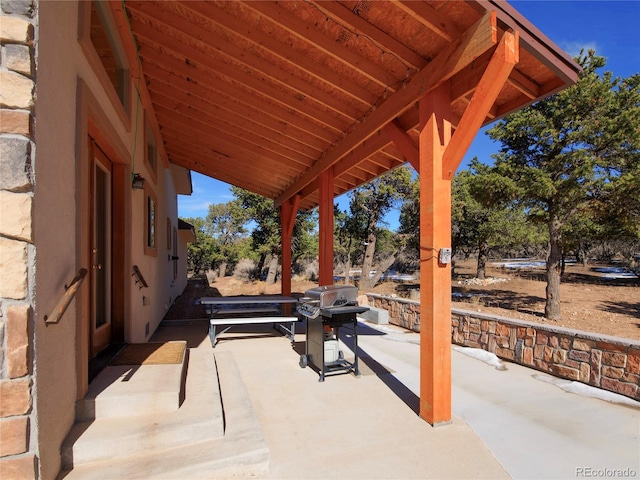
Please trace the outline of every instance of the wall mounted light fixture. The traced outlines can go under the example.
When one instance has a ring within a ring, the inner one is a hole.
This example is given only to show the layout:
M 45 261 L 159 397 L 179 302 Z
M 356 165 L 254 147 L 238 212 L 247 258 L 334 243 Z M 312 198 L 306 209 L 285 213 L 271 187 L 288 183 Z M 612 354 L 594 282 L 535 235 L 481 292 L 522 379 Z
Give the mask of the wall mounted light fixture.
M 144 187 L 144 179 L 140 174 L 136 173 L 134 173 L 132 179 L 132 187 L 134 190 L 139 189 L 143 189 Z

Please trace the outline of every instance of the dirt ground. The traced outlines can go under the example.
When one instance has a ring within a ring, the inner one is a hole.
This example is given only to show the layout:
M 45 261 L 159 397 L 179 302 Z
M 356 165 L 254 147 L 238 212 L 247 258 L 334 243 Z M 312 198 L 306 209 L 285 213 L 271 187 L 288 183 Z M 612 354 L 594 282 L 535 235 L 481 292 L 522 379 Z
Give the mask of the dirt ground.
M 569 265 L 561 284 L 561 304 L 562 318 L 558 321 L 550 321 L 543 318 L 546 285 L 543 269 L 509 270 L 488 266 L 486 276 L 507 279 L 498 283 L 476 284 L 466 285 L 475 275 L 475 265 L 472 261 L 457 262 L 452 283 L 453 295 L 464 295 L 458 301 L 455 296 L 452 307 L 487 313 L 491 313 L 506 317 L 626 338 L 640 340 L 640 279 L 605 279 L 592 270 L 596 266 Z M 203 307 L 196 303 L 201 296 L 251 295 L 280 293 L 280 283 L 266 286 L 264 282 L 244 282 L 232 277 L 218 279 L 208 287 L 205 277 L 191 279 L 185 292 L 178 298 L 165 317 L 169 319 L 184 318 L 205 318 L 206 314 Z M 419 288 L 417 284 L 385 282 L 376 286 L 372 291 L 377 293 L 409 297 L 411 291 Z M 316 282 L 292 280 L 292 292 L 302 295 L 306 289 L 316 287 Z

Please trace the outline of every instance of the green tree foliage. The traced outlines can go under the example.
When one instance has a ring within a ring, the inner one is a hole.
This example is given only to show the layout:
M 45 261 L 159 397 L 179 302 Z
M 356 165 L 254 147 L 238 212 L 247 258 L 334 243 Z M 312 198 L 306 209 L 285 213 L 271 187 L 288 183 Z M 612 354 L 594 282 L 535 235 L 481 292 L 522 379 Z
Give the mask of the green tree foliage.
M 248 232 L 245 226 L 247 219 L 246 212 L 235 202 L 229 202 L 222 204 L 211 204 L 206 219 L 208 230 L 213 239 L 217 249 L 216 254 L 213 259 L 215 264 L 219 267 L 219 277 L 225 277 L 228 267 L 233 268 L 237 262 L 242 258 L 243 250 L 247 243 L 242 241 L 248 236 Z
M 517 188 L 512 180 L 502 176 L 493 169 L 475 159 L 471 160 L 470 169 L 458 172 L 452 183 L 452 221 L 453 231 L 452 238 L 454 251 L 462 250 L 477 252 L 477 277 L 484 280 L 486 263 L 491 253 L 496 250 L 505 251 L 509 249 L 541 242 L 541 231 L 528 221 L 523 207 L 516 199 Z
M 188 270 L 196 274 L 198 274 L 211 268 L 213 262 L 218 252 L 217 247 L 209 231 L 207 224 L 203 218 L 186 218 L 185 221 L 194 227 L 195 232 L 196 242 L 188 244 L 187 258 Z
M 640 145 L 640 80 L 637 75 L 625 80 L 614 78 L 609 71 L 600 76 L 596 71 L 605 66 L 605 60 L 591 51 L 577 58 L 584 70 L 577 84 L 561 92 L 507 117 L 488 132 L 492 139 L 502 142 L 500 153 L 496 155 L 496 167 L 502 175 L 514 181 L 530 218 L 545 223 L 549 236 L 545 317 L 557 320 L 560 316 L 560 281 L 563 253 L 563 230 L 575 216 L 587 210 L 596 214 L 616 206 L 620 219 L 633 224 L 633 209 L 620 208 L 621 195 L 637 208 L 639 179 L 638 156 Z
M 279 213 L 272 200 L 262 196 L 237 187 L 230 188 L 234 196 L 236 205 L 245 212 L 246 220 L 253 228 L 251 235 L 253 252 L 259 256 L 258 268 L 260 272 L 268 260 L 267 283 L 274 283 L 276 279 L 277 268 L 281 250 L 281 237 Z M 314 249 L 312 239 L 312 231 L 315 226 L 314 212 L 302 212 L 298 211 L 294 225 L 292 240 L 293 258 L 298 259 L 308 256 Z
M 411 173 L 408 168 L 403 167 L 394 170 L 358 188 L 352 192 L 350 205 L 351 215 L 355 220 L 354 231 L 361 231 L 363 235 L 360 240 L 364 242 L 364 257 L 362 263 L 362 270 L 359 285 L 361 289 L 370 288 L 376 284 L 384 272 L 394 263 L 398 247 L 385 249 L 384 253 L 376 250 L 377 241 L 380 234 L 379 225 L 383 218 L 393 207 L 397 205 L 403 200 L 404 196 L 409 190 L 411 183 Z M 375 261 L 378 260 L 375 275 L 370 275 Z

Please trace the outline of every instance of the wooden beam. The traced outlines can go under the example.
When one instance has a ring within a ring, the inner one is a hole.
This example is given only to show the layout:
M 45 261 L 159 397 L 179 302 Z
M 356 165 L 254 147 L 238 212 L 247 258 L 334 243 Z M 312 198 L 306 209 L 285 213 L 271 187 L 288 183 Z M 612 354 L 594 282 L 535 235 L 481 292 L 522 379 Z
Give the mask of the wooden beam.
M 291 294 L 291 285 L 292 235 L 296 217 L 300 203 L 300 196 L 296 195 L 280 206 L 281 238 L 281 294 L 288 296 Z M 287 314 L 290 312 L 284 312 Z
M 439 263 L 438 256 L 442 248 L 451 248 L 451 182 L 442 177 L 442 158 L 451 137 L 450 85 L 446 83 L 420 100 L 420 302 L 420 416 L 434 426 L 449 423 L 451 419 L 451 265 Z
M 319 206 L 319 286 L 328 285 L 333 284 L 333 241 L 334 219 L 333 187 L 334 181 L 333 169 L 331 168 L 322 173 L 320 177 L 320 186 L 319 191 L 320 195 Z
M 386 125 L 383 130 L 390 140 L 392 140 L 396 146 L 418 173 L 420 168 L 419 161 L 419 149 L 411 137 L 403 130 L 399 126 L 395 120 Z
M 296 194 L 328 168 L 336 163 L 361 143 L 371 137 L 381 128 L 414 104 L 419 99 L 446 81 L 496 44 L 497 40 L 497 30 L 494 12 L 487 12 L 455 42 L 445 49 L 430 63 L 411 78 L 405 86 L 391 95 L 375 109 L 344 138 L 320 159 L 276 199 L 276 206 Z
M 519 54 L 518 33 L 505 32 L 484 73 L 480 80 L 469 105 L 468 105 L 444 154 L 442 175 L 448 179 L 452 178 L 461 161 L 494 104 L 496 99 L 503 88 L 511 72 L 518 60 Z

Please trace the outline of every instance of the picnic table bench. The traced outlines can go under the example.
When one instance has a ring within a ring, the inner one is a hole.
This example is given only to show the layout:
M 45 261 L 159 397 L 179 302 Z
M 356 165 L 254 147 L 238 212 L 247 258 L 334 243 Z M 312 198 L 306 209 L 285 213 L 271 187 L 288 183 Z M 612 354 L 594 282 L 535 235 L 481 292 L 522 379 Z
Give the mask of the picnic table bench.
M 243 295 L 239 296 L 215 297 L 201 297 L 200 302 L 206 308 L 209 319 L 209 335 L 213 349 L 218 337 L 236 325 L 258 324 L 273 323 L 276 329 L 280 328 L 293 344 L 295 340 L 295 325 L 300 319 L 296 316 L 283 316 L 281 306 L 287 304 L 294 304 L 298 302 L 297 298 L 280 295 Z M 248 314 L 262 314 L 261 316 L 247 317 Z M 217 332 L 218 326 L 226 327 Z

